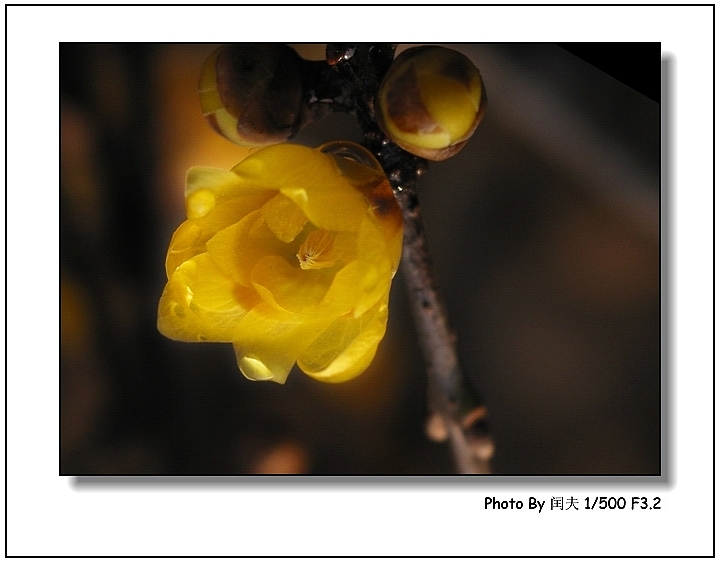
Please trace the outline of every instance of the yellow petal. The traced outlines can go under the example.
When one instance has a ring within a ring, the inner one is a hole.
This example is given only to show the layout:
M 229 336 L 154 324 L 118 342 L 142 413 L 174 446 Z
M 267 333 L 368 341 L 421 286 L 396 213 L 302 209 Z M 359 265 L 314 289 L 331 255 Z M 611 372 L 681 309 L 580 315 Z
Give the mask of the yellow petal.
M 387 179 L 382 176 L 372 178 L 366 182 L 356 184 L 356 188 L 361 192 L 368 202 L 378 226 L 386 242 L 394 269 L 397 269 L 401 257 L 403 236 L 403 219 L 402 212 Z
M 232 197 L 247 195 L 257 195 L 261 190 L 254 186 L 248 184 L 231 171 L 208 167 L 193 167 L 187 172 L 185 195 L 187 201 L 194 192 L 201 191 L 208 192 L 214 196 L 218 203 Z
M 245 184 L 260 188 L 278 190 L 292 200 L 318 228 L 335 231 L 356 231 L 368 207 L 368 202 L 347 180 L 342 174 L 331 155 L 303 146 L 291 144 L 281 144 L 267 147 L 247 157 L 232 170 L 241 178 Z
M 372 167 L 338 155 L 332 155 L 335 163 L 345 179 L 363 196 L 385 240 L 395 269 L 397 269 L 402 249 L 403 225 L 403 219 L 402 212 L 392 190 L 389 182 L 379 167 Z
M 307 217 L 295 203 L 283 194 L 279 193 L 262 206 L 262 215 L 269 228 L 279 240 L 288 243 L 294 240 L 303 229 L 308 221 Z
M 162 334 L 172 339 L 189 342 L 231 342 L 240 319 L 261 300 L 254 291 L 238 285 L 221 273 L 211 260 L 206 252 L 194 257 L 180 265 L 172 274 L 166 286 L 160 301 L 158 312 L 158 328 Z
M 386 240 L 388 251 L 392 264 L 393 276 L 398 268 L 402 256 L 403 246 L 403 241 L 404 233 L 402 227 L 390 232 L 385 231 L 387 236 Z
M 257 233 L 258 223 L 262 225 L 262 217 L 260 209 L 252 212 L 237 223 L 224 229 L 211 238 L 206 244 L 207 250 L 214 262 L 222 272 L 238 283 L 248 287 L 251 286 L 251 272 L 260 259 L 269 255 L 276 255 L 285 256 L 288 260 L 292 255 L 292 248 L 272 236 L 263 236 Z
M 288 374 L 298 357 L 333 321 L 333 317 L 327 317 L 280 312 L 265 302 L 261 302 L 245 315 L 236 328 L 234 339 L 234 346 L 239 368 L 246 377 L 253 380 L 269 380 L 284 384 Z
M 206 251 L 205 245 L 208 240 L 219 231 L 239 221 L 250 212 L 256 209 L 266 201 L 269 195 L 265 191 L 258 195 L 246 195 L 233 198 L 211 208 L 209 212 L 203 216 L 183 222 L 174 233 L 170 243 L 166 260 L 166 271 L 168 278 L 180 264 L 198 254 Z
M 251 278 L 253 285 L 263 299 L 275 308 L 282 311 L 298 313 L 309 311 L 321 301 L 333 281 L 333 273 L 325 270 L 304 270 L 297 266 L 292 266 L 284 259 L 276 255 L 269 255 L 259 260 L 252 271 Z
M 355 319 L 350 313 L 340 317 L 308 347 L 298 359 L 298 365 L 306 374 L 321 381 L 334 383 L 347 381 L 362 373 L 369 365 L 374 357 L 379 343 L 385 334 L 388 313 L 387 294 L 383 300 L 361 317 Z
M 330 309 L 341 315 L 352 310 L 356 318 L 362 315 L 375 305 L 378 301 L 388 290 L 395 271 L 390 257 L 388 248 L 382 234 L 373 220 L 365 219 L 358 232 L 356 258 L 336 274 L 332 285 L 320 305 L 321 309 Z
M 166 272 L 168 279 L 179 266 L 193 257 L 201 253 L 205 253 L 205 241 L 202 229 L 192 221 L 184 221 L 174 233 L 171 240 L 166 259 Z
M 264 192 L 257 194 L 250 194 L 242 195 L 228 199 L 216 205 L 206 216 L 193 220 L 194 223 L 203 229 L 204 233 L 208 234 L 206 241 L 211 236 L 223 229 L 239 221 L 250 213 L 258 209 L 267 201 L 271 194 Z

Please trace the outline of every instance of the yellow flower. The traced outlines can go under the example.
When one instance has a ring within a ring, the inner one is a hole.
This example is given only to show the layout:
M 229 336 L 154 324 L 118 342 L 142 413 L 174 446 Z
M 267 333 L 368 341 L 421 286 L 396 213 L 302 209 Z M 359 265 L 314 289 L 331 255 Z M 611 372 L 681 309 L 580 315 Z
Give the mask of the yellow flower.
M 187 220 L 174 232 L 165 262 L 168 281 L 159 304 L 158 329 L 168 338 L 189 342 L 233 342 L 239 369 L 248 379 L 284 382 L 295 361 L 306 374 L 325 382 L 342 382 L 356 376 L 368 367 L 386 330 L 389 289 L 400 259 L 402 244 L 402 216 L 387 179 L 373 157 L 361 147 L 347 143 L 335 143 L 316 149 L 290 144 L 271 145 L 249 156 L 230 171 L 195 167 L 188 172 L 186 195 Z

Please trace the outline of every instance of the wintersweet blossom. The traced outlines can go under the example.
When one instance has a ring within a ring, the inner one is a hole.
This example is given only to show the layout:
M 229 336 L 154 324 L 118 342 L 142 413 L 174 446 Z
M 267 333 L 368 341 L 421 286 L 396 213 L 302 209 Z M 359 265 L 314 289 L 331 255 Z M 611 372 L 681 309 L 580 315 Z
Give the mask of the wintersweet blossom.
M 283 143 L 258 150 L 229 171 L 195 167 L 188 172 L 185 196 L 187 218 L 173 234 L 166 260 L 167 283 L 159 303 L 158 328 L 168 338 L 188 342 L 232 342 L 240 370 L 248 379 L 284 382 L 294 364 L 313 378 L 328 382 L 345 382 L 367 369 L 387 328 L 389 290 L 402 253 L 402 215 L 383 170 L 366 150 L 343 141 L 316 149 Z

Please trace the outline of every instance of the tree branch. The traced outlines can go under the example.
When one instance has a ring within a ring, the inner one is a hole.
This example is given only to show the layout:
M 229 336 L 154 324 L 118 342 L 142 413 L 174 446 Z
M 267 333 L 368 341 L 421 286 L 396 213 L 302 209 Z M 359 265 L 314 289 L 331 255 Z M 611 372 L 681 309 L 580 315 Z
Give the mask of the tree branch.
M 364 144 L 378 159 L 390 181 L 403 213 L 405 230 L 402 268 L 415 323 L 427 370 L 429 417 L 427 427 L 428 437 L 438 441 L 449 439 L 457 469 L 461 473 L 489 473 L 494 447 L 487 425 L 487 410 L 462 374 L 457 357 L 456 340 L 449 326 L 448 317 L 434 273 L 416 191 L 418 179 L 427 168 L 427 161 L 402 150 L 385 136 L 377 125 L 374 112 L 374 102 L 379 86 L 393 59 L 395 47 L 391 45 L 347 44 L 329 44 L 327 48 L 327 60 L 337 72 L 339 77 L 351 84 L 351 88 L 342 88 L 342 92 L 354 91 L 354 112 L 364 131 Z M 347 98 L 337 105 L 347 106 Z
M 455 336 L 449 326 L 448 317 L 434 273 L 415 188 L 407 185 L 396 186 L 395 193 L 403 212 L 405 229 L 402 269 L 421 347 L 423 351 L 428 377 L 428 397 L 430 413 L 427 428 L 428 436 L 436 440 L 450 439 L 457 468 L 460 473 L 490 473 L 490 462 L 494 449 L 487 425 L 487 411 L 463 376 L 458 362 Z

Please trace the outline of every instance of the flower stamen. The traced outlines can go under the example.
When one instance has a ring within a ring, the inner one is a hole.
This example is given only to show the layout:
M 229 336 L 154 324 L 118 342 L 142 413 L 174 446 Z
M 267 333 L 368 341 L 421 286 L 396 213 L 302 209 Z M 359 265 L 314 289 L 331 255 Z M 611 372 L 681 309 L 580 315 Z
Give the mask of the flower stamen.
M 333 255 L 332 251 L 335 238 L 335 234 L 326 230 L 318 229 L 310 233 L 299 249 L 297 255 L 300 265 L 303 270 L 317 269 L 331 267 L 335 264 L 337 260 Z

